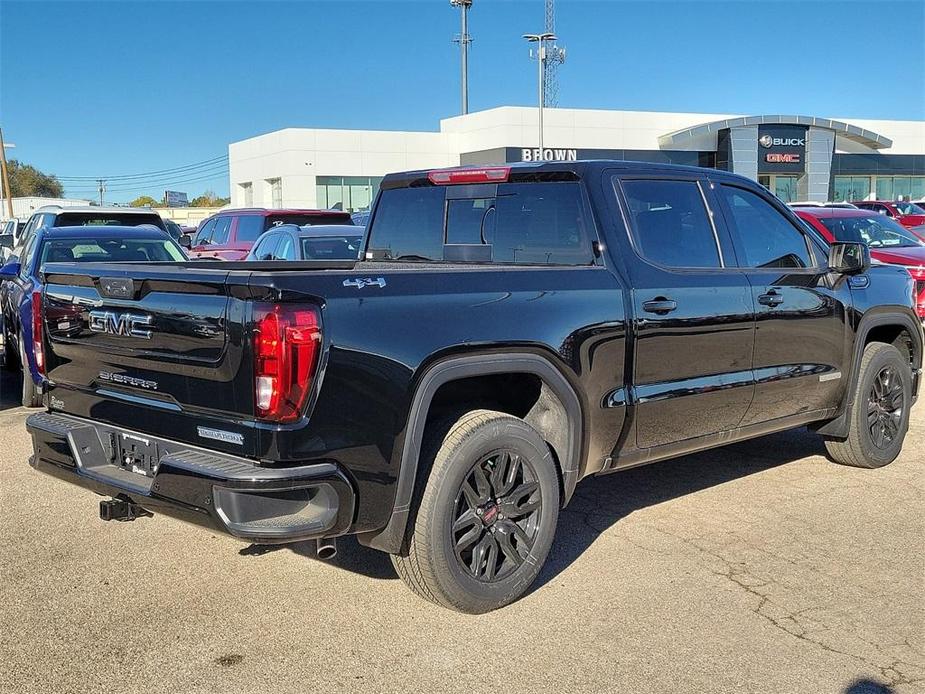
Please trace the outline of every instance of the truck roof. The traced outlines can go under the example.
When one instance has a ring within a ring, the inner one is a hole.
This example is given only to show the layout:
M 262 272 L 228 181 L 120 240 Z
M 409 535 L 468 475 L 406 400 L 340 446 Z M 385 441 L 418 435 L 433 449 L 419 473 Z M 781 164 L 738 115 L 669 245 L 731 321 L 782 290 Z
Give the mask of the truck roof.
M 386 174 L 381 184 L 381 189 L 387 189 L 405 187 L 416 181 L 426 180 L 429 174 L 436 172 L 472 172 L 482 170 L 492 170 L 509 169 L 511 178 L 523 180 L 555 174 L 571 174 L 576 178 L 583 178 L 590 174 L 607 169 L 615 169 L 637 171 L 650 171 L 688 173 L 703 175 L 706 170 L 710 175 L 744 180 L 742 176 L 717 169 L 705 169 L 701 167 L 665 163 L 616 160 L 580 160 L 576 161 L 520 162 L 416 170 Z M 555 180 L 564 180 L 557 176 Z

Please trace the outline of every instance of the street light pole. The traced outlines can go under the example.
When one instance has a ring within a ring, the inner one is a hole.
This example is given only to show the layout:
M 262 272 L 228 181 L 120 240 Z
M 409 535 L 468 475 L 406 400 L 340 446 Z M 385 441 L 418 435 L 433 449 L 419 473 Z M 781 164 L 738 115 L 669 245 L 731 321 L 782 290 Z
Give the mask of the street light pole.
M 547 53 L 546 43 L 550 41 L 554 41 L 558 39 L 553 33 L 548 32 L 541 34 L 524 34 L 523 36 L 528 42 L 537 44 L 538 82 L 538 142 L 540 161 L 545 160 L 544 150 L 543 121 L 543 115 L 545 96 L 545 68 Z

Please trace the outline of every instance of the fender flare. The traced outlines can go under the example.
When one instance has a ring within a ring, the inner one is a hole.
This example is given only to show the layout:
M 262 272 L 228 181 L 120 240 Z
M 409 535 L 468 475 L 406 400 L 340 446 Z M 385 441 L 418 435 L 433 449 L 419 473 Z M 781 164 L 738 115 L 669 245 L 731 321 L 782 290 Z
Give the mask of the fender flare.
M 365 545 L 391 553 L 400 551 L 411 510 L 418 473 L 420 454 L 427 417 L 433 397 L 441 386 L 449 382 L 471 377 L 507 373 L 529 373 L 538 376 L 553 392 L 565 408 L 568 420 L 567 449 L 560 462 L 564 488 L 563 505 L 570 497 L 579 479 L 581 454 L 583 443 L 583 413 L 579 397 L 565 376 L 548 359 L 535 354 L 525 353 L 496 353 L 450 357 L 428 368 L 421 378 L 415 390 L 406 426 L 394 503 L 389 521 L 382 530 L 362 535 L 359 540 Z
M 853 408 L 856 385 L 860 376 L 860 368 L 863 352 L 867 342 L 867 337 L 873 329 L 886 325 L 901 325 L 909 332 L 914 342 L 914 354 L 913 375 L 915 380 L 921 368 L 924 348 L 922 326 L 914 315 L 887 307 L 883 307 L 864 314 L 856 331 L 852 357 L 850 377 L 846 385 L 844 405 L 842 413 L 834 419 L 825 423 L 815 431 L 821 434 L 836 437 L 844 437 L 848 435 L 850 417 Z

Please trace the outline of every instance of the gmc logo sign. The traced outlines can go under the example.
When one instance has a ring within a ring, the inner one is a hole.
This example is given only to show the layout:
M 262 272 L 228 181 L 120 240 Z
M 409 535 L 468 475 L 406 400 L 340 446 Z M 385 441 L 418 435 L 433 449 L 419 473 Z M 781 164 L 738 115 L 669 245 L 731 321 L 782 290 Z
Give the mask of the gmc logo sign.
M 89 312 L 89 329 L 94 332 L 145 339 L 151 339 L 153 332 L 145 327 L 153 324 L 153 316 L 136 314 L 125 312 L 119 313 L 111 311 L 97 311 Z
M 764 160 L 769 163 L 791 163 L 795 164 L 800 163 L 801 159 L 800 154 L 787 153 L 767 153 Z

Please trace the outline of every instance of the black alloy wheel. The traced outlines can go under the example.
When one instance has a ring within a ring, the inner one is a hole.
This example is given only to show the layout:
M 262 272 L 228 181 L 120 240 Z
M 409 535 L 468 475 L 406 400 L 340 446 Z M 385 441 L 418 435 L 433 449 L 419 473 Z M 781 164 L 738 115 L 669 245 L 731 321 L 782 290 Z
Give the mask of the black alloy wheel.
M 533 549 L 543 502 L 541 490 L 531 463 L 515 451 L 502 449 L 485 456 L 474 465 L 462 483 L 456 498 L 452 528 L 456 558 L 462 569 L 475 579 L 482 581 L 493 581 L 503 579 L 522 565 Z
M 904 385 L 896 369 L 891 365 L 887 365 L 878 372 L 870 389 L 868 404 L 868 425 L 872 441 L 877 448 L 886 449 L 890 447 L 899 435 L 902 420 L 904 396 Z

